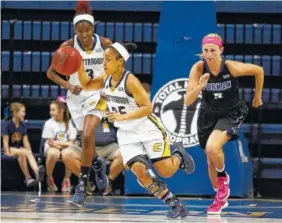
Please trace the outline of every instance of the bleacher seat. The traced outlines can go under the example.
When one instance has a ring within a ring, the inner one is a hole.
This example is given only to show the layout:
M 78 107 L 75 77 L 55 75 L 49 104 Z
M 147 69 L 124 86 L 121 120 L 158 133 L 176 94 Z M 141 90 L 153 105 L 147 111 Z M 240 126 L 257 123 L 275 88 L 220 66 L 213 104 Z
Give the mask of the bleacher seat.
M 12 94 L 14 98 L 27 98 L 36 99 L 40 98 L 55 99 L 59 96 L 65 96 L 67 92 L 68 91 L 64 88 L 56 85 L 29 85 L 12 85 Z M 9 87 L 8 85 L 2 85 L 1 88 L 1 94 L 2 98 L 6 98 L 8 97 Z
M 264 56 L 256 55 L 224 55 L 224 58 L 227 59 L 234 60 L 247 63 L 252 63 L 263 67 L 266 76 L 282 76 L 282 66 L 281 68 L 282 61 L 282 57 L 280 56 L 272 56 L 262 55 Z
M 282 44 L 281 31 L 282 28 L 280 24 L 225 24 L 217 24 L 218 32 L 222 37 L 225 43 L 231 44 L 235 43 L 240 44 L 244 43 L 249 44 Z M 73 22 L 61 22 L 55 21 L 51 22 L 45 21 L 16 21 L 14 29 L 14 37 L 17 41 L 21 39 L 28 40 L 40 40 L 42 36 L 42 40 L 57 40 L 64 41 L 73 37 L 74 31 Z M 101 22 L 96 25 L 96 31 L 99 35 L 107 37 L 116 41 L 154 42 L 156 43 L 159 24 L 145 23 L 125 23 Z M 10 39 L 10 26 L 9 21 L 2 21 L 3 32 L 2 33 L 2 39 Z
M 10 38 L 10 25 L 8 21 L 2 21 L 2 31 L 1 31 L 2 33 L 1 38 L 4 40 L 9 40 Z
M 273 104 L 282 103 L 282 89 L 278 89 L 274 88 L 270 89 L 264 88 L 263 91 L 262 95 L 262 99 L 264 103 L 271 103 Z M 242 88 L 238 90 L 240 91 L 239 92 L 241 99 L 248 103 L 252 102 L 254 94 L 254 89 L 248 88 Z
M 249 44 L 280 44 L 282 43 L 281 32 L 282 27 L 278 24 L 244 24 L 246 25 L 240 24 L 218 24 L 217 26 L 218 32 L 222 37 L 225 43 L 230 44 L 244 44 L 242 43 Z
M 21 71 L 28 72 L 30 71 L 35 72 L 46 72 L 51 62 L 51 58 L 54 52 L 41 52 L 37 51 L 33 52 L 27 51 L 21 52 L 23 51 L 14 51 L 14 64 L 13 71 L 16 72 L 23 72 Z M 141 74 L 151 74 L 153 69 L 152 64 L 153 66 L 154 55 L 150 54 L 134 54 L 129 60 L 127 64 L 127 69 L 134 73 Z M 9 51 L 2 51 L 2 71 L 9 71 Z

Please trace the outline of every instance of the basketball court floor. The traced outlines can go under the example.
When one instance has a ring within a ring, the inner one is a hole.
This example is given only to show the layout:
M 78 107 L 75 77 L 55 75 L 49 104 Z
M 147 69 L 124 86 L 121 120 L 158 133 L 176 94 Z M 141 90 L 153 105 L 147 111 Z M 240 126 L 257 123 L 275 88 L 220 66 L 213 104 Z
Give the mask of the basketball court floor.
M 122 223 L 142 222 L 146 223 L 153 222 L 157 222 L 161 223 L 168 222 L 200 222 L 223 223 L 243 223 L 248 222 L 253 223 L 282 222 L 282 200 L 231 199 L 229 203 L 229 207 L 225 209 L 221 216 L 207 216 L 206 211 L 207 207 L 212 201 L 211 199 L 191 198 L 182 198 L 182 201 L 186 204 L 190 211 L 190 216 L 181 220 L 173 220 L 167 219 L 165 215 L 168 210 L 167 206 L 160 201 L 151 197 L 122 197 L 116 196 L 102 197 L 98 196 L 88 197 L 86 203 L 85 207 L 81 208 L 75 207 L 68 203 L 69 195 L 44 193 L 40 198 L 33 192 L 4 192 L 1 196 L 1 222 L 69 222 L 73 223 L 100 222 L 124 222 Z

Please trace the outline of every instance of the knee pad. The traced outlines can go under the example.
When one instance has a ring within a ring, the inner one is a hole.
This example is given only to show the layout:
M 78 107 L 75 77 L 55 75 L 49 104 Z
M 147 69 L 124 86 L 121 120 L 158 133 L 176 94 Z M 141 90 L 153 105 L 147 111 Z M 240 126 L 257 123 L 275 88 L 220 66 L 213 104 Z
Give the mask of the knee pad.
M 152 184 L 147 187 L 143 185 L 143 184 L 138 178 L 137 181 L 139 184 L 141 186 L 146 189 L 146 190 L 152 194 L 157 197 L 158 195 L 167 189 L 167 185 L 155 175 L 153 171 L 148 166 L 148 160 L 147 156 L 143 155 L 139 155 L 131 159 L 127 164 L 127 165 L 130 169 L 134 163 L 139 162 L 144 164 L 146 168 L 146 175 L 153 181 Z
M 148 157 L 144 155 L 139 155 L 137 156 L 136 156 L 131 159 L 126 163 L 127 169 L 131 169 L 131 167 L 132 167 L 134 163 L 139 162 L 145 165 L 147 169 L 148 163 Z

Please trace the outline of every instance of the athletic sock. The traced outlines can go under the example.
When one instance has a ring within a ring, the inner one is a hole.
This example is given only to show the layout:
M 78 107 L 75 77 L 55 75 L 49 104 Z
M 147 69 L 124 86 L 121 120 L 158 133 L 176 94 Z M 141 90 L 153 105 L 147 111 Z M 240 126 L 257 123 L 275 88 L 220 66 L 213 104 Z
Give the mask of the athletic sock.
M 86 187 L 88 179 L 90 170 L 90 167 L 82 166 L 81 167 L 81 171 L 80 176 L 79 183 L 83 182 L 83 183 Z
M 227 175 L 225 169 L 225 165 L 222 169 L 218 169 L 216 168 L 217 173 L 217 177 L 226 177 Z

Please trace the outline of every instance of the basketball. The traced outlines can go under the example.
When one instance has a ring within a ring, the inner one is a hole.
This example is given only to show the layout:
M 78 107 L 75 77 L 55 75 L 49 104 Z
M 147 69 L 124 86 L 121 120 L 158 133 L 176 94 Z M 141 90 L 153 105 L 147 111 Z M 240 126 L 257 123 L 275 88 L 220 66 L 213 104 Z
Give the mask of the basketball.
M 81 65 L 82 60 L 81 56 L 78 51 L 74 48 L 70 46 L 62 46 L 56 51 L 52 59 L 52 66 L 59 74 L 66 75 L 70 75 L 75 73 L 76 72 L 77 72 Z

